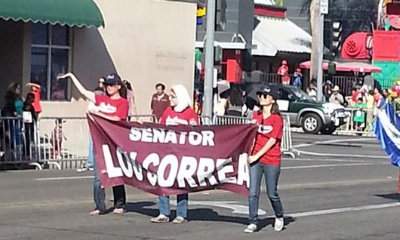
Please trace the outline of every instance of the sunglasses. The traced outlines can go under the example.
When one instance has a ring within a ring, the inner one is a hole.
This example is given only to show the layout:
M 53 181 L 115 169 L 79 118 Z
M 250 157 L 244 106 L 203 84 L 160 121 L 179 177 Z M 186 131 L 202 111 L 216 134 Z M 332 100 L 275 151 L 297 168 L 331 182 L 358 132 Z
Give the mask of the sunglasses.
M 270 94 L 264 93 L 257 93 L 257 97 L 262 98 L 260 97 L 268 98 L 266 97 Z

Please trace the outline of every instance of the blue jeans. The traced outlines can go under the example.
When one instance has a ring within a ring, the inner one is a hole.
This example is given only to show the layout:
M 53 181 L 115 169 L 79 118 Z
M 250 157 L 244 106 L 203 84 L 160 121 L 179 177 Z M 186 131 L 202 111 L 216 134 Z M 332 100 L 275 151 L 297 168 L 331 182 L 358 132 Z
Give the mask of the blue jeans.
M 94 173 L 93 192 L 93 196 L 95 204 L 95 209 L 103 212 L 106 210 L 105 199 L 105 189 L 101 187 L 101 184 L 99 176 L 96 168 L 96 164 L 94 160 Z
M 182 195 L 177 195 L 177 211 L 176 216 L 178 216 L 182 217 L 186 219 L 187 218 L 188 202 L 188 194 L 180 194 Z M 166 216 L 169 216 L 170 214 L 170 209 L 169 196 L 160 196 L 159 199 L 159 208 L 160 214 L 162 214 Z
M 277 191 L 277 187 L 280 173 L 280 166 L 265 165 L 258 162 L 250 166 L 250 179 L 249 205 L 249 217 L 250 223 L 257 224 L 258 220 L 258 209 L 259 203 L 260 187 L 263 174 L 264 174 L 266 182 L 267 192 L 268 197 L 271 203 L 275 216 L 279 218 L 283 217 L 283 209 L 281 201 Z
M 94 166 L 94 159 L 93 142 L 91 136 L 89 136 L 88 154 L 88 158 L 86 163 L 86 167 L 89 168 L 93 168 Z

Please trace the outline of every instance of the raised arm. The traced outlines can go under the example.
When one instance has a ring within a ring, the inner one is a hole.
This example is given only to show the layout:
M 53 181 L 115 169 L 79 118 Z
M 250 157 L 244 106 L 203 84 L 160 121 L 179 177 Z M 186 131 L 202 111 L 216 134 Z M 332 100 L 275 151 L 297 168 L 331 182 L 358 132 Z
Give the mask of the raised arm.
M 92 102 L 95 102 L 95 96 L 94 92 L 87 90 L 80 82 L 73 73 L 69 73 L 56 77 L 59 79 L 67 78 L 71 79 L 73 83 L 80 93 L 83 96 L 88 100 Z

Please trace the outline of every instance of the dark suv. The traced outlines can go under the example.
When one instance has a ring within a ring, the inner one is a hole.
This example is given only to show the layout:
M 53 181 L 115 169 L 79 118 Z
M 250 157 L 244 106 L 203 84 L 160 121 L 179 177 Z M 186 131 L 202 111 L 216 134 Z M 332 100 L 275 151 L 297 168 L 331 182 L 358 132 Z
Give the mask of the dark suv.
M 278 84 L 268 84 L 269 87 L 279 93 L 278 103 L 280 111 L 284 114 L 289 116 L 290 120 L 291 126 L 301 126 L 304 132 L 316 134 L 320 132 L 324 134 L 330 134 L 334 132 L 336 128 L 345 123 L 345 120 L 347 116 L 344 107 L 338 104 L 318 102 L 306 94 L 305 92 L 298 88 L 293 86 Z

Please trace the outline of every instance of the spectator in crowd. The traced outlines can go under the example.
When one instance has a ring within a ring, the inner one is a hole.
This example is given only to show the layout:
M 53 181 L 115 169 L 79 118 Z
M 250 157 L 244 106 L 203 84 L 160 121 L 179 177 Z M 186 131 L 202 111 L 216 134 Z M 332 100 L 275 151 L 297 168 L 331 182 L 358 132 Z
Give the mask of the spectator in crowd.
M 186 89 L 183 85 L 176 85 L 171 88 L 170 99 L 170 106 L 165 110 L 160 119 L 160 124 L 171 125 L 196 125 L 199 123 L 198 116 L 194 111 L 191 106 L 192 100 Z M 159 214 L 157 217 L 151 218 L 151 222 L 156 223 L 166 223 L 170 221 L 170 207 L 169 196 L 159 196 Z M 177 206 L 176 217 L 172 223 L 179 224 L 183 223 L 187 221 L 188 197 L 188 194 L 181 194 L 177 196 Z
M 345 102 L 344 99 L 343 95 L 339 92 L 340 89 L 338 85 L 335 85 L 333 89 L 332 88 L 332 93 L 329 99 L 330 104 L 331 103 L 334 103 L 342 105 L 344 105 Z
M 30 156 L 31 144 L 34 144 L 35 136 L 34 138 L 35 131 L 35 127 L 37 120 L 37 113 L 34 108 L 33 105 L 35 95 L 31 92 L 26 95 L 26 97 L 23 108 L 24 113 L 28 113 L 30 116 L 30 121 L 25 121 L 24 125 L 25 127 L 25 132 L 26 152 L 25 156 Z
M 275 214 L 275 222 L 274 227 L 275 231 L 283 231 L 284 223 L 283 207 L 277 189 L 279 179 L 281 162 L 281 141 L 283 134 L 283 119 L 279 111 L 279 107 L 277 103 L 278 94 L 268 87 L 264 87 L 257 92 L 261 110 L 253 113 L 253 120 L 259 125 L 255 141 L 248 160 L 250 167 L 249 211 L 249 217 L 250 223 L 244 231 L 248 233 L 254 232 L 258 230 L 258 216 L 260 188 L 262 177 L 264 174 L 268 198 L 270 201 Z
M 303 83 L 303 76 L 301 72 L 301 69 L 300 68 L 296 68 L 296 70 L 293 75 L 293 83 L 292 85 L 301 89 L 302 89 Z
M 329 102 L 329 99 L 332 93 L 332 82 L 330 80 L 326 80 L 326 81 L 323 86 L 323 94 L 326 102 Z
M 281 83 L 285 85 L 289 85 L 290 83 L 289 67 L 288 66 L 287 60 L 282 60 L 281 65 L 278 69 L 277 73 L 281 78 Z
M 310 84 L 310 85 L 306 90 L 307 93 L 312 99 L 317 100 L 317 93 L 316 89 L 314 85 Z
M 362 97 L 360 97 L 357 99 L 357 103 L 353 106 L 355 109 L 353 117 L 354 129 L 359 133 L 356 133 L 360 135 L 363 133 L 360 133 L 364 130 L 366 121 L 366 113 L 364 109 L 367 107 L 367 104 L 364 102 Z
M 63 123 L 66 123 L 60 118 L 55 120 L 55 126 L 51 134 L 51 137 L 50 142 L 52 145 L 53 152 L 52 153 L 52 158 L 55 159 L 61 159 L 62 157 L 62 145 L 64 140 L 67 140 L 66 136 L 64 135 L 63 128 Z
M 229 85 L 226 89 L 222 89 L 221 92 L 218 92 L 219 97 L 214 99 L 214 106 L 213 104 L 214 109 L 213 110 L 216 116 L 223 116 L 227 113 L 226 112 L 228 105 L 228 99 L 230 95 L 231 90 Z
M 2 116 L 13 117 L 22 116 L 23 108 L 23 101 L 21 95 L 21 85 L 16 82 L 12 82 L 8 87 L 5 95 L 4 104 L 2 108 Z M 5 141 L 6 146 L 8 146 L 14 149 L 20 146 L 22 142 L 22 131 L 21 133 L 22 122 L 16 118 L 12 120 L 6 121 L 4 127 L 6 132 L 6 136 L 11 136 L 7 139 Z
M 374 98 L 374 90 L 370 90 L 368 91 L 367 100 L 367 114 L 366 125 L 367 125 L 365 130 L 368 131 L 372 129 L 372 125 L 374 114 L 375 103 Z
M 244 103 L 242 91 L 240 90 L 239 86 L 235 85 L 232 85 L 230 91 L 229 90 L 229 95 L 227 100 L 227 104 L 225 113 L 226 115 L 235 116 L 242 116 L 242 107 Z
M 20 96 L 21 91 L 19 83 L 14 82 L 10 84 L 9 83 L 4 99 L 4 104 L 2 108 L 2 116 L 14 117 L 17 116 L 17 112 L 22 113 L 23 103 L 22 99 Z M 21 104 L 22 101 L 22 106 Z
M 396 81 L 394 85 L 393 85 L 391 89 L 393 93 L 394 91 L 398 97 L 399 95 L 400 97 L 400 81 Z
M 38 117 L 42 110 L 41 103 L 41 87 L 39 83 L 33 81 L 25 85 L 31 89 L 29 91 L 34 94 L 35 97 L 34 98 L 33 106 L 36 112 L 36 113 Z
M 124 87 L 121 78 L 117 73 L 113 73 L 106 76 L 104 80 L 104 83 L 106 95 L 95 95 L 95 93 L 84 88 L 75 75 L 71 73 L 66 74 L 58 77 L 59 79 L 63 78 L 67 78 L 71 79 L 73 83 L 80 93 L 89 101 L 95 103 L 98 108 L 94 111 L 92 113 L 112 121 L 126 121 L 128 117 L 129 105 L 128 101 L 122 95 L 124 91 Z M 95 174 L 93 190 L 96 207 L 90 214 L 95 215 L 104 214 L 106 210 L 105 199 L 105 192 L 104 188 L 101 184 L 97 170 L 96 169 Z M 114 208 L 113 213 L 118 214 L 122 214 L 125 212 L 126 198 L 125 187 L 123 185 L 113 187 L 114 203 Z
M 169 97 L 165 92 L 165 85 L 161 83 L 157 83 L 155 87 L 157 92 L 153 94 L 151 102 L 151 106 L 152 114 L 154 115 L 156 122 L 160 122 L 159 121 L 163 113 L 168 107 L 170 105 L 170 101 Z
M 360 88 L 361 87 L 357 86 L 352 88 L 351 97 L 351 105 L 353 105 L 357 103 L 357 99 L 359 98 L 360 94 Z
M 382 94 L 381 94 L 384 99 L 387 99 L 389 96 L 390 95 L 388 89 L 383 89 L 382 92 Z
M 195 89 L 194 94 L 194 110 L 196 113 L 196 114 L 200 115 L 202 114 L 203 102 L 203 96 L 199 89 Z
M 128 80 L 123 80 L 123 84 L 125 85 L 126 89 L 126 99 L 128 100 L 129 106 L 129 116 L 133 116 L 137 114 L 135 99 L 132 85 L 130 81 Z
M 375 116 L 377 112 L 377 108 L 378 110 L 385 102 L 385 97 L 383 96 L 384 90 L 382 91 L 382 95 L 378 88 L 375 88 L 374 91 L 374 104 L 375 106 L 374 110 L 374 114 Z

